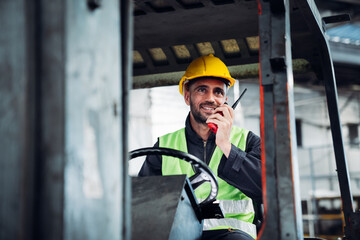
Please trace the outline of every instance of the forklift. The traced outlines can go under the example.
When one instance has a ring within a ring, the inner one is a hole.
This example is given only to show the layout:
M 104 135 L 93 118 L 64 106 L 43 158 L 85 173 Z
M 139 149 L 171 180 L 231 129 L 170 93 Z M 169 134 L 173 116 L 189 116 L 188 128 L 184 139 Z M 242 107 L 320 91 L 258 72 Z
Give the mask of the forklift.
M 342 203 L 344 239 L 360 239 L 360 218 L 358 210 L 354 210 L 348 170 L 343 143 L 333 62 L 329 50 L 329 44 L 325 34 L 328 25 L 349 20 L 348 14 L 321 18 L 314 0 L 116 0 L 112 1 L 90 0 L 1 0 L 0 5 L 1 33 L 0 136 L 0 239 L 60 240 L 67 239 L 200 239 L 203 219 L 222 217 L 222 209 L 216 202 L 217 184 L 213 174 L 201 161 L 184 153 L 165 149 L 139 149 L 129 153 L 128 146 L 129 94 L 131 89 L 173 85 L 177 85 L 187 65 L 194 59 L 203 55 L 212 54 L 221 59 L 229 68 L 231 75 L 237 79 L 259 78 L 261 111 L 263 211 L 259 210 L 258 239 L 304 239 L 302 223 L 296 138 L 295 129 L 293 88 L 295 83 L 311 83 L 325 88 Z M 192 164 L 197 173 L 189 178 L 182 176 L 163 176 L 144 178 L 131 178 L 128 173 L 129 159 L 148 154 L 169 154 Z M 192 192 L 202 183 L 211 185 L 209 196 L 199 203 Z M 154 225 L 160 226 L 162 231 L 155 230 Z

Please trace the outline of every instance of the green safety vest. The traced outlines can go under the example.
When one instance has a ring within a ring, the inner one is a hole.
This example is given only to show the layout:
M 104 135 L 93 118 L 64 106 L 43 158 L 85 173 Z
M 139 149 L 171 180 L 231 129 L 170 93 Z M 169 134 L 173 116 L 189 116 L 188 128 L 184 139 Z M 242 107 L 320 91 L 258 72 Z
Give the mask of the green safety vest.
M 205 219 L 203 230 L 228 229 L 228 228 L 239 229 L 256 238 L 256 228 L 254 224 L 252 224 L 254 217 L 254 210 L 252 200 L 239 190 L 217 176 L 217 180 L 219 185 L 219 191 L 217 197 L 225 213 L 225 218 L 221 219 Z M 162 175 L 170 175 L 185 174 L 189 177 L 195 175 L 192 166 L 187 162 L 174 157 L 166 156 L 162 156 Z M 179 150 L 184 152 L 188 152 L 186 143 L 185 128 L 183 128 L 175 132 L 167 134 L 159 138 L 159 147 L 164 147 Z M 246 142 L 248 131 L 244 129 L 233 126 L 230 137 L 231 143 L 244 151 L 246 147 Z M 213 172 L 217 175 L 220 160 L 223 154 L 219 147 L 216 147 L 210 161 L 209 166 Z M 209 183 L 204 183 L 195 190 L 195 194 L 198 199 L 204 199 L 209 195 L 211 187 Z

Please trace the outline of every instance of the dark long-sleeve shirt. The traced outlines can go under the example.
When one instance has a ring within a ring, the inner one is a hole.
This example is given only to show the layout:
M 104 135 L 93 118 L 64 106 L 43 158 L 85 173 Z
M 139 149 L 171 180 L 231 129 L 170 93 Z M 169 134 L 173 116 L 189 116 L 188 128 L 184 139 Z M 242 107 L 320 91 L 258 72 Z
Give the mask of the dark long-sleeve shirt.
M 261 175 L 261 143 L 260 138 L 250 131 L 247 138 L 245 152 L 233 145 L 232 145 L 228 159 L 223 155 L 219 165 L 217 175 L 223 180 L 237 188 L 249 197 L 260 203 L 262 202 Z M 215 139 L 216 135 L 212 133 L 206 142 L 193 130 L 190 123 L 190 119 L 188 114 L 185 125 L 185 134 L 187 143 L 188 153 L 193 155 L 204 161 L 208 164 L 215 148 Z M 158 155 L 148 155 L 139 173 L 139 176 L 162 175 L 162 157 Z M 159 147 L 159 140 L 155 143 L 154 147 Z

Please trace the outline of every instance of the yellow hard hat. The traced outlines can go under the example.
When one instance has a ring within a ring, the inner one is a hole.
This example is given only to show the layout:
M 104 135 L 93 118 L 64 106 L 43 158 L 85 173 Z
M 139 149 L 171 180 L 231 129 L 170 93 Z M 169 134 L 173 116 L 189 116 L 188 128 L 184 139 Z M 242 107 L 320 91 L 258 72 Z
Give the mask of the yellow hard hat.
M 182 78 L 179 83 L 179 91 L 183 96 L 183 90 L 185 81 L 197 78 L 204 77 L 212 77 L 221 78 L 229 81 L 229 88 L 235 83 L 235 79 L 231 77 L 228 69 L 224 63 L 220 59 L 216 57 L 212 54 L 200 57 L 191 62 Z

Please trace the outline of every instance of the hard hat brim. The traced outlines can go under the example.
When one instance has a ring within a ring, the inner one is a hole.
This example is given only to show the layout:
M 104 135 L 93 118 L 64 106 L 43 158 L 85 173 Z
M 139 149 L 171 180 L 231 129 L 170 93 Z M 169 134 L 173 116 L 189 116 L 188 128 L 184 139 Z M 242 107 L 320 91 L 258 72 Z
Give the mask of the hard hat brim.
M 180 81 L 179 84 L 179 91 L 181 95 L 183 95 L 184 85 L 186 80 L 194 80 L 198 78 L 206 78 L 206 77 L 218 79 L 220 80 L 224 80 L 229 82 L 229 89 L 235 83 L 235 79 L 230 77 L 214 75 L 203 75 L 199 76 L 195 76 L 187 77 L 183 76 Z

